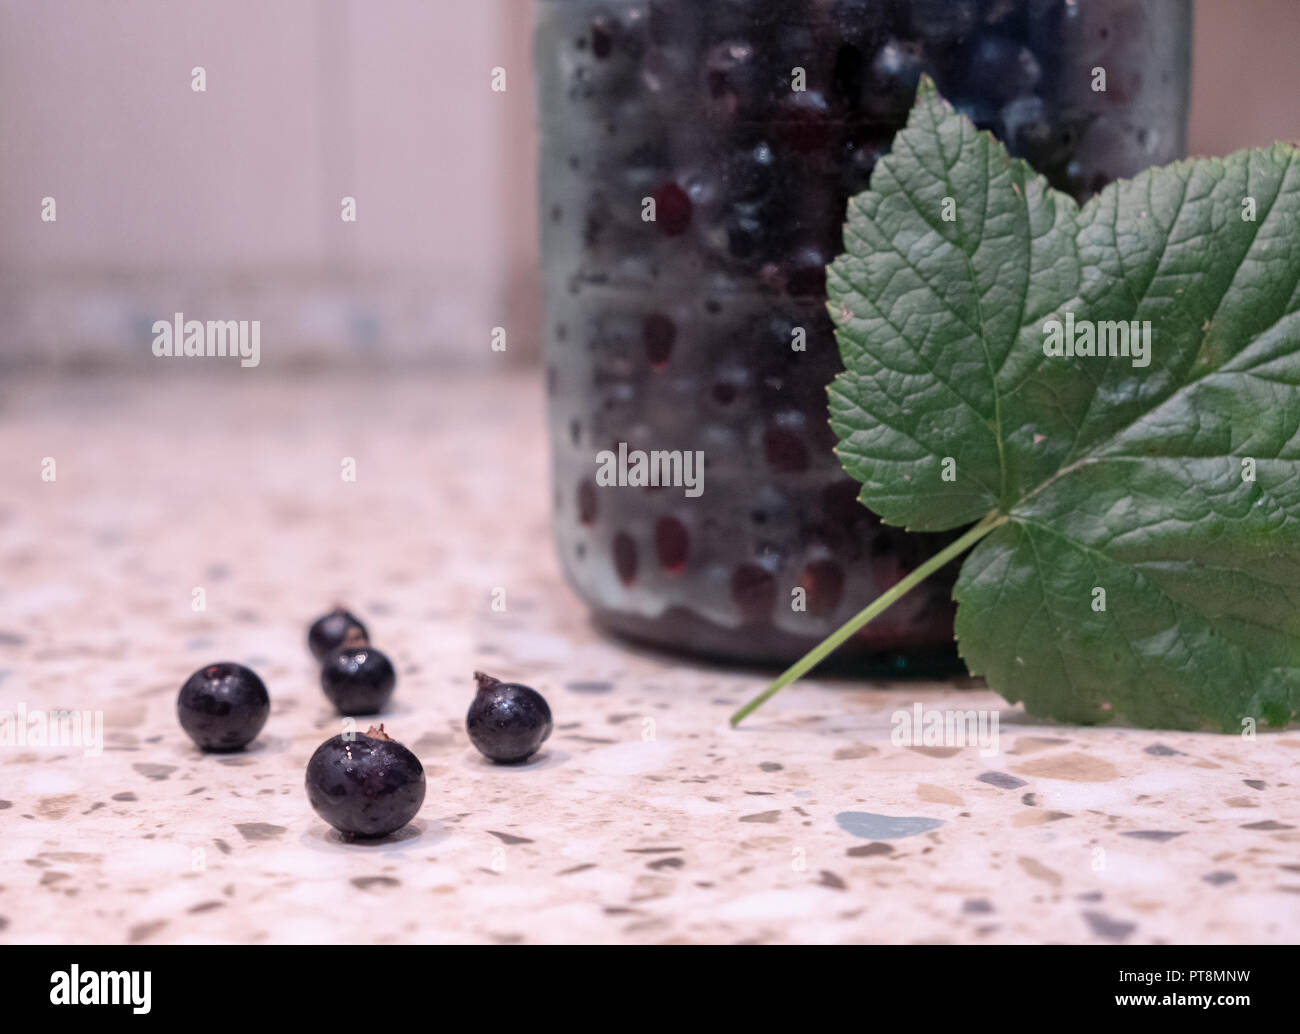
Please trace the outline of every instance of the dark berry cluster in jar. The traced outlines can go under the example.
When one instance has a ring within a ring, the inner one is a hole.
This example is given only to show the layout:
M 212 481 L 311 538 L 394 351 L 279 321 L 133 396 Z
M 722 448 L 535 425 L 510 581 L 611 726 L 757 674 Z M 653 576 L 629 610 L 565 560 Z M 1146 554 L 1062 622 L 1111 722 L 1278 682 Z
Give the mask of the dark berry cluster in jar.
M 1177 153 L 1175 138 L 1148 130 L 1164 116 L 1141 107 L 1171 70 L 1152 60 L 1164 0 L 1144 5 L 1125 0 L 710 0 L 542 0 L 536 48 L 540 97 L 542 244 L 558 541 L 568 576 L 607 623 L 646 639 L 748 657 L 778 659 L 803 650 L 947 540 L 888 529 L 856 503 L 833 450 L 824 390 L 841 367 L 826 307 L 826 266 L 841 250 L 845 203 L 864 188 L 907 117 L 920 75 L 928 73 L 957 108 L 1076 197 Z M 633 449 L 701 450 L 707 486 L 698 500 L 670 488 L 600 487 L 594 479 L 595 454 L 623 443 Z M 868 629 L 873 647 L 951 644 L 951 586 L 939 578 L 931 595 L 906 601 Z M 1109 69 L 1110 90 L 1093 91 L 1089 72 L 1098 63 Z M 828 493 L 849 505 L 827 506 Z

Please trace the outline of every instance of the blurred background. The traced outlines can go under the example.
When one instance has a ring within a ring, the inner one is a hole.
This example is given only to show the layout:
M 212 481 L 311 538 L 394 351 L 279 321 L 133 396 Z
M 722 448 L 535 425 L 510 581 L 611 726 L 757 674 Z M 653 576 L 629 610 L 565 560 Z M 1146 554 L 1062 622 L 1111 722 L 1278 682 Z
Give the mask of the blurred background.
M 361 364 L 371 370 L 483 365 L 504 358 L 490 349 L 492 327 L 508 329 L 507 361 L 532 362 L 539 347 L 530 0 L 111 0 L 0 0 L 0 371 L 102 371 L 148 363 L 151 323 L 174 312 L 263 321 L 263 367 L 301 370 Z M 1197 0 L 1189 146 L 1191 154 L 1215 154 L 1300 134 L 1297 0 Z M 339 218 L 344 197 L 356 198 L 356 222 Z M 40 218 L 45 197 L 55 198 L 57 222 Z M 204 68 L 206 91 L 191 89 L 193 68 Z M 505 91 L 490 88 L 495 68 L 505 69 Z

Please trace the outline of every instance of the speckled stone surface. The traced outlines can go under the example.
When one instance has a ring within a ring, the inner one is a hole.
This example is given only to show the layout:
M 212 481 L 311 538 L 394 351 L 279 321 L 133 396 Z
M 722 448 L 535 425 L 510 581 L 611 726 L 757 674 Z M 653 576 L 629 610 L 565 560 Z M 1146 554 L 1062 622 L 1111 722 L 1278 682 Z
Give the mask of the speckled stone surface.
M 19 942 L 1294 942 L 1300 933 L 1300 730 L 1241 737 L 1039 725 L 989 692 L 949 683 L 808 682 L 781 694 L 737 732 L 726 716 L 761 685 L 756 674 L 680 664 L 600 638 L 560 577 L 550 546 L 541 389 L 534 378 L 316 381 L 205 373 L 159 380 L 151 369 L 138 381 L 5 382 L 0 391 L 0 708 L 102 710 L 105 749 L 0 745 L 0 940 Z M 309 810 L 301 780 L 314 746 L 337 731 L 303 642 L 306 622 L 337 598 L 357 609 L 400 671 L 386 728 L 422 758 L 430 785 L 422 812 L 406 832 L 379 844 L 345 844 Z M 215 658 L 250 663 L 268 683 L 274 706 L 263 736 L 244 754 L 203 757 L 178 729 L 174 695 L 189 672 Z M 462 731 L 474 667 L 531 683 L 550 699 L 557 728 L 540 760 L 514 769 L 482 763 Z M 999 749 L 893 744 L 893 713 L 924 709 L 999 709 Z M 356 458 L 357 482 L 340 479 L 341 457 Z M 56 459 L 56 481 L 40 480 L 44 457 Z M 506 611 L 492 611 L 493 590 L 505 589 Z M 193 589 L 205 590 L 206 611 L 192 609 Z

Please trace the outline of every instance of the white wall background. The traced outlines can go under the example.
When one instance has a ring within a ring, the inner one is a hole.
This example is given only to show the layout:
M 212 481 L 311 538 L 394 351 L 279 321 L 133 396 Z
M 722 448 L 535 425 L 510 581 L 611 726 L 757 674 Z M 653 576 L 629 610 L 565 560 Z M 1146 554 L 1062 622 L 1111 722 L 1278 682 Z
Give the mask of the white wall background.
M 301 363 L 327 356 L 353 356 L 398 363 L 485 361 L 491 326 L 508 326 L 511 350 L 527 352 L 533 327 L 525 325 L 535 253 L 531 71 L 526 47 L 532 8 L 524 0 L 0 0 L 0 363 L 12 366 L 38 360 L 94 366 L 140 354 L 150 323 L 179 309 L 194 318 L 262 319 L 266 358 Z M 357 198 L 358 222 L 340 220 L 340 198 Z M 40 221 L 41 198 L 56 198 L 57 223 Z M 507 93 L 490 90 L 491 69 L 507 68 Z M 191 91 L 192 67 L 206 68 L 207 92 Z

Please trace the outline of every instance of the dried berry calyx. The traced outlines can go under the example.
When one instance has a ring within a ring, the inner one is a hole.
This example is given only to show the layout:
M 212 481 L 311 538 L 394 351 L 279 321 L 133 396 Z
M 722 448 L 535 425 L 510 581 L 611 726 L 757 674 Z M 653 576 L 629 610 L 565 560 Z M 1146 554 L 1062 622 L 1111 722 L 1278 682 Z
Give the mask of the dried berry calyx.
M 364 646 L 369 644 L 368 631 L 363 623 L 340 604 L 335 604 L 332 610 L 316 619 L 308 629 L 307 641 L 310 651 L 319 663 L 325 663 L 332 654 L 343 648 Z
M 501 680 L 480 671 L 475 671 L 473 676 L 477 685 L 477 690 L 480 692 L 501 684 Z
M 341 645 L 344 649 L 356 648 L 369 645 L 369 641 L 367 633 L 359 626 L 350 626 L 344 635 Z

